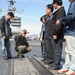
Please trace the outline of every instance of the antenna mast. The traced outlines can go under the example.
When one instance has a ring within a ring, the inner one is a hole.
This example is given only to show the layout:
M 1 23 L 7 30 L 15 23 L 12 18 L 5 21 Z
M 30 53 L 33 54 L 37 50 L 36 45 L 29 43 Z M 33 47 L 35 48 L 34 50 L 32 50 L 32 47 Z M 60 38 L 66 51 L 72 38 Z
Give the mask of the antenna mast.
M 9 4 L 8 11 L 15 13 L 16 9 L 14 6 L 15 1 L 13 0 L 8 0 Z

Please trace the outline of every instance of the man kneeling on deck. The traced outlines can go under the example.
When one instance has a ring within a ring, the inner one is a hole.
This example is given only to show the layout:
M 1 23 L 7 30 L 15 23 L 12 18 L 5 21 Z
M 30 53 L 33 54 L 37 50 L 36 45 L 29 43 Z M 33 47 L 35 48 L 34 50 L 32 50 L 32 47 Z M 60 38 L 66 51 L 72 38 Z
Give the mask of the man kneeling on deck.
M 22 55 L 31 51 L 32 47 L 30 46 L 29 45 L 25 37 L 27 33 L 27 31 L 25 29 L 21 31 L 20 35 L 19 35 L 17 40 L 16 43 L 15 49 L 18 53 L 17 57 L 22 58 L 24 58 L 24 55 Z

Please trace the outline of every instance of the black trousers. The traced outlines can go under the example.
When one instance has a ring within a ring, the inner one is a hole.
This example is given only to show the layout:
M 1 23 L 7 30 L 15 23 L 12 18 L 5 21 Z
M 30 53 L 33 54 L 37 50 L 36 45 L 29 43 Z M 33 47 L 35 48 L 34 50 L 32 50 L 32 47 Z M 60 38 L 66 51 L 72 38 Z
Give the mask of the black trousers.
M 62 52 L 62 40 L 60 38 L 58 41 L 53 39 L 51 39 L 52 48 L 53 52 L 53 56 L 54 60 L 53 66 L 58 67 L 60 67 L 61 56 Z
M 45 60 L 46 58 L 45 47 L 44 40 L 42 40 L 41 43 L 41 50 L 42 56 Z
M 45 43 L 45 50 L 47 58 L 48 59 L 51 61 L 53 61 L 53 54 L 52 49 L 51 40 L 49 39 L 44 39 Z

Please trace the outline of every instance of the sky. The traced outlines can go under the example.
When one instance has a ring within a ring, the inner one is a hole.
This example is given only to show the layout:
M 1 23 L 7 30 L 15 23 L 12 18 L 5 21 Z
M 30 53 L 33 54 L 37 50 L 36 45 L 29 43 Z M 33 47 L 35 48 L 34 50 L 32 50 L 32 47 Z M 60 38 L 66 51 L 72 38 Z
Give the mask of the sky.
M 22 23 L 22 29 L 25 29 L 32 34 L 36 34 L 40 33 L 41 29 L 42 22 L 41 24 L 40 19 L 40 17 L 44 15 L 45 14 L 47 13 L 45 13 L 46 5 L 51 3 L 54 1 L 52 0 L 15 0 L 16 2 L 14 6 L 16 7 L 17 11 L 19 11 L 23 10 L 23 12 L 19 12 L 17 13 L 20 17 L 21 15 L 22 21 L 21 19 Z M 1 0 L 0 3 L 0 9 L 2 9 L 5 13 L 7 11 L 9 3 L 7 1 L 9 0 Z M 63 5 L 65 8 L 66 12 L 67 12 L 69 5 L 69 4 L 68 0 L 63 0 Z M 3 13 L 0 13 L 0 17 L 6 13 L 1 14 Z

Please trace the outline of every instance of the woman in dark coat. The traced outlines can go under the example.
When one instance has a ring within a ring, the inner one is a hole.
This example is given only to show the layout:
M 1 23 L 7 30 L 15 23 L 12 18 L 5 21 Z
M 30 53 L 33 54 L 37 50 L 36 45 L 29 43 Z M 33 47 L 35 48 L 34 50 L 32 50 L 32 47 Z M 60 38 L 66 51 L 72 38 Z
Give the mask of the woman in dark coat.
M 46 15 L 42 16 L 40 20 L 42 23 L 41 33 L 40 36 L 41 45 L 41 49 L 43 60 L 42 61 L 46 60 L 46 56 L 45 49 L 44 40 L 45 28 L 45 23 L 48 17 L 49 16 Z

